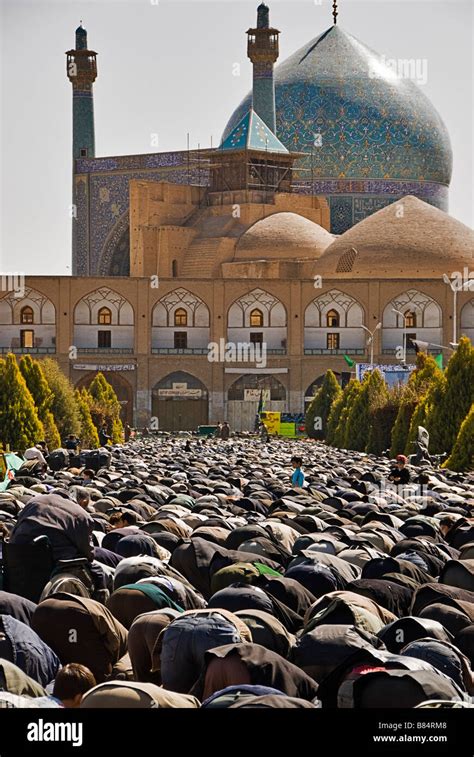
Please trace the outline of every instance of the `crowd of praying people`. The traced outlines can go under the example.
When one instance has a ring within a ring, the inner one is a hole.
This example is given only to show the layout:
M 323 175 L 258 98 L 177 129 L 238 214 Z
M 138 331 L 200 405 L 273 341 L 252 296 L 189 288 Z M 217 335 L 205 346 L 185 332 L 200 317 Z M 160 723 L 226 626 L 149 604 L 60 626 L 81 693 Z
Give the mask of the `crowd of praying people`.
M 474 707 L 474 474 L 409 465 L 405 457 L 392 461 L 369 454 L 333 449 L 317 441 L 230 434 L 226 432 L 205 440 L 190 434 L 131 437 L 125 444 L 109 446 L 109 464 L 96 470 L 81 467 L 50 470 L 47 456 L 31 450 L 0 496 L 0 544 L 2 555 L 2 585 L 0 593 L 0 708 L 323 708 Z

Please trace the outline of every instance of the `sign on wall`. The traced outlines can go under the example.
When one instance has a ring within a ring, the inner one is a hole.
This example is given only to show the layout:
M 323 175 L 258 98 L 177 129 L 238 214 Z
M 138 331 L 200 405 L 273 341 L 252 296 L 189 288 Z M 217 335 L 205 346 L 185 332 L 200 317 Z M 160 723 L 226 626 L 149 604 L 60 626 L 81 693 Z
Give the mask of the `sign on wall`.
M 103 372 L 110 371 L 132 371 L 136 369 L 136 364 L 74 364 L 73 367 L 74 370 L 87 371 L 99 371 Z
M 170 389 L 158 389 L 158 397 L 163 398 L 174 398 L 172 397 L 199 399 L 202 397 L 202 389 L 176 388 L 172 388 Z
M 244 401 L 254 401 L 259 402 L 262 391 L 263 393 L 263 402 L 270 402 L 271 397 L 270 396 L 270 389 L 264 389 L 262 390 L 254 388 L 252 389 L 244 389 Z

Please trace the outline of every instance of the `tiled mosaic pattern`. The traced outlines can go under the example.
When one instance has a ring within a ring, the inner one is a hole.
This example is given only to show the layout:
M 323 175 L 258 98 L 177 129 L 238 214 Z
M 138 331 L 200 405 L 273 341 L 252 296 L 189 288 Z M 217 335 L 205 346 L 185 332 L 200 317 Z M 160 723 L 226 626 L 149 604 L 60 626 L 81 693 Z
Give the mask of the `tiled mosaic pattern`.
M 382 78 L 370 78 L 371 66 L 380 61 L 379 56 L 337 27 L 332 28 L 302 48 L 275 69 L 277 135 L 290 150 L 300 150 L 309 153 L 304 165 L 308 169 L 313 168 L 313 177 L 325 179 L 361 179 L 429 181 L 448 185 L 451 177 L 452 159 L 449 137 L 441 119 L 420 88 L 408 79 L 395 79 L 391 71 L 380 66 Z M 252 98 L 250 93 L 233 114 L 224 132 L 224 138 L 238 122 L 249 107 Z M 299 177 L 307 182 L 310 170 Z

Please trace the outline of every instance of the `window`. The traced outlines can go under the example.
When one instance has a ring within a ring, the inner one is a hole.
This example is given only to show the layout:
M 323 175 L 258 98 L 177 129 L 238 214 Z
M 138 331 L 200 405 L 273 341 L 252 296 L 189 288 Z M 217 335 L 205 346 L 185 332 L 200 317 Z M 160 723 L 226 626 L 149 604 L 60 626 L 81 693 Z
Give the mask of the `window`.
M 416 328 L 417 324 L 416 320 L 416 314 L 412 311 L 406 311 L 404 315 L 405 315 L 405 328 Z
M 263 342 L 263 333 L 261 332 L 252 332 L 254 333 L 250 333 L 250 343 L 253 344 L 262 344 Z
M 110 310 L 106 307 L 101 307 L 98 312 L 98 323 L 101 325 L 110 325 L 112 322 L 112 315 Z
M 327 336 L 327 349 L 339 349 L 340 341 L 340 335 L 337 333 L 328 333 Z
M 259 309 L 255 309 L 251 311 L 250 316 L 250 326 L 253 327 L 263 327 L 264 323 L 263 322 L 263 314 Z
M 98 331 L 98 348 L 107 349 L 111 348 L 111 331 Z
M 326 323 L 327 327 L 339 327 L 340 323 L 340 316 L 339 314 L 336 310 L 332 309 L 327 312 L 326 319 Z
M 80 157 L 83 158 L 87 157 L 88 155 L 88 148 L 81 148 L 80 151 Z
M 174 317 L 174 326 L 187 326 L 188 322 L 188 315 L 186 310 L 182 308 L 178 308 L 175 312 Z
M 174 348 L 177 349 L 186 349 L 187 347 L 187 333 L 185 332 L 174 332 Z
M 20 330 L 21 348 L 34 348 L 34 330 Z
M 176 278 L 178 274 L 177 267 L 177 261 L 175 258 L 172 262 L 172 277 L 175 278 Z
M 30 306 L 26 306 L 21 309 L 20 318 L 21 325 L 22 324 L 32 324 L 34 321 L 34 317 L 33 310 Z

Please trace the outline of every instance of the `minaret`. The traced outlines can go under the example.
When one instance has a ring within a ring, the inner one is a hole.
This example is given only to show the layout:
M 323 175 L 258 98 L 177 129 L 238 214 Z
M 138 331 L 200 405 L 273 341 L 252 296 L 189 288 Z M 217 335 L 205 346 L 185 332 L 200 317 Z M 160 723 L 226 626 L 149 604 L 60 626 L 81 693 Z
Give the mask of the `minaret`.
M 96 52 L 87 49 L 87 32 L 81 25 L 75 31 L 76 44 L 75 49 L 67 51 L 67 75 L 73 86 L 73 159 L 84 157 L 95 157 L 94 113 L 93 108 L 93 84 L 97 75 Z
M 247 54 L 253 64 L 253 109 L 271 130 L 276 134 L 275 101 L 275 93 L 273 68 L 279 54 L 279 31 L 269 26 L 269 8 L 262 2 L 259 6 L 257 12 L 257 28 L 247 30 L 248 40 Z

